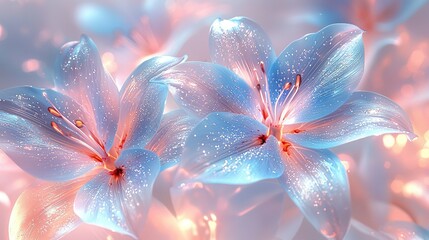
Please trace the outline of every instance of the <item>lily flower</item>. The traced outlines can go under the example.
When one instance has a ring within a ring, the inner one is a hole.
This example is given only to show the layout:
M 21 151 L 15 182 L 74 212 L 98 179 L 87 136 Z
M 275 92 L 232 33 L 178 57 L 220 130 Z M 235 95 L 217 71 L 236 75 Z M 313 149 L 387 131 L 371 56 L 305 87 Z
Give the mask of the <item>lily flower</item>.
M 164 0 L 132 1 L 125 1 L 99 4 L 93 3 L 80 4 L 76 9 L 75 16 L 77 23 L 82 30 L 100 39 L 105 47 L 103 49 L 103 59 L 120 87 L 123 84 L 124 74 L 128 74 L 133 68 L 144 60 L 154 56 L 163 55 L 175 55 L 195 31 L 202 26 L 208 25 L 215 19 L 214 15 L 223 10 L 223 6 L 220 4 L 190 0 L 180 0 L 168 1 Z
M 383 62 L 385 58 L 379 56 L 386 54 L 381 51 L 387 46 L 394 45 L 401 48 L 401 26 L 427 4 L 428 0 L 417 0 L 413 1 L 399 0 L 381 0 L 377 1 L 369 0 L 334 0 L 328 6 L 325 1 L 313 0 L 309 2 L 304 1 L 295 8 L 291 14 L 291 18 L 296 22 L 304 22 L 309 23 L 314 26 L 323 26 L 334 23 L 349 23 L 354 24 L 366 31 L 365 41 L 366 47 L 365 52 L 366 56 L 365 69 L 365 75 L 361 82 L 361 87 L 367 88 L 372 87 L 376 74 L 373 73 L 379 70 L 380 62 Z
M 56 65 L 55 90 L 26 87 L 7 89 L 0 92 L 0 148 L 23 170 L 40 179 L 56 182 L 23 193 L 17 201 L 12 212 L 9 237 L 13 239 L 59 238 L 76 227 L 79 223 L 84 222 L 100 226 L 136 238 L 135 231 L 144 221 L 152 195 L 152 188 L 156 177 L 161 170 L 177 162 L 184 141 L 183 137 L 193 122 L 181 111 L 171 112 L 161 120 L 168 89 L 161 84 L 152 84 L 148 82 L 167 69 L 182 62 L 184 58 L 156 57 L 143 62 L 130 76 L 120 92 L 111 77 L 104 69 L 95 44 L 87 36 L 82 36 L 80 42 L 72 42 L 63 46 Z
M 218 20 L 213 23 L 210 33 L 211 57 L 215 63 L 187 62 L 169 70 L 161 81 L 168 85 L 177 102 L 191 113 L 204 118 L 191 132 L 185 144 L 185 148 L 180 165 L 181 170 L 177 177 L 183 182 L 191 180 L 212 183 L 245 184 L 276 177 L 310 223 L 327 238 L 342 239 L 349 225 L 351 212 L 349 186 L 346 173 L 342 164 L 329 148 L 369 136 L 390 133 L 405 133 L 411 139 L 415 138 L 409 120 L 400 107 L 387 98 L 372 92 L 355 91 L 363 74 L 364 56 L 362 37 L 363 31 L 354 25 L 346 24 L 329 25 L 317 33 L 309 34 L 291 44 L 277 57 L 266 34 L 255 22 L 243 17 L 238 17 L 228 20 Z

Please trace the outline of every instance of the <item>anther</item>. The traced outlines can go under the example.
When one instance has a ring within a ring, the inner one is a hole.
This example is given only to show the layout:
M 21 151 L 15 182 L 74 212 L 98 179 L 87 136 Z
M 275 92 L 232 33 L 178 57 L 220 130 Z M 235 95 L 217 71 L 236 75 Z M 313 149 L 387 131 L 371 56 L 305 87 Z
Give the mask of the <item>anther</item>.
M 301 86 L 302 80 L 301 75 L 299 74 L 296 75 L 295 87 L 299 88 Z
M 287 82 L 284 86 L 285 91 L 286 90 L 288 90 L 292 87 L 292 83 L 291 82 Z
M 65 135 L 63 131 L 58 125 L 56 122 L 52 121 L 51 123 L 51 127 L 57 132 L 63 135 Z
M 62 118 L 62 116 L 60 112 L 59 111 L 52 107 L 48 107 L 48 112 L 54 116 L 57 117 Z
M 82 128 L 84 125 L 83 121 L 78 119 L 76 120 L 75 121 L 75 126 L 79 128 Z
M 260 67 L 260 68 L 263 74 L 267 73 L 265 71 L 265 67 L 263 62 L 262 61 L 259 63 Z

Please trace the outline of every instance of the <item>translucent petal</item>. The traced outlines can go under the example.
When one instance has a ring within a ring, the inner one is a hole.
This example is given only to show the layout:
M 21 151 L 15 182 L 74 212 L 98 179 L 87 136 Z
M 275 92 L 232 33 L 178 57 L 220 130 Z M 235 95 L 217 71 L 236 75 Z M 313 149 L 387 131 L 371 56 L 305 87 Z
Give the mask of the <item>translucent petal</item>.
M 264 179 L 279 177 L 283 172 L 284 168 L 279 155 L 279 148 L 277 139 L 272 136 L 268 137 L 265 135 L 267 131 L 266 127 L 253 119 L 243 115 L 228 113 L 214 113 L 209 115 L 198 124 L 190 134 L 185 144 L 185 148 L 180 166 L 182 180 L 190 177 L 203 182 L 215 183 L 238 184 L 245 184 L 255 182 Z
M 251 20 L 244 17 L 236 17 L 229 20 L 217 19 L 212 25 L 210 31 L 209 39 L 212 61 L 219 64 L 227 67 L 235 72 L 239 76 L 248 82 L 252 87 L 251 79 L 255 77 L 254 69 L 260 70 L 260 63 L 263 62 L 268 71 L 276 57 L 270 40 L 261 27 Z
M 2 120 L 0 124 L 0 148 L 18 165 L 27 172 L 41 179 L 60 181 L 69 180 L 80 176 L 96 166 L 96 162 L 94 158 L 98 152 L 102 150 L 100 146 L 74 125 L 76 120 L 82 120 L 90 129 L 94 125 L 92 119 L 87 118 L 87 114 L 83 108 L 71 99 L 55 91 L 26 87 L 2 90 L 0 96 L 0 115 Z
M 322 118 L 315 121 L 296 126 L 302 132 L 285 134 L 286 138 L 301 145 L 312 148 L 330 148 L 363 138 L 370 136 L 375 136 L 388 133 L 403 133 L 408 135 L 409 139 L 413 140 L 416 136 L 413 132 L 411 123 L 406 114 L 399 106 L 389 99 L 381 95 L 369 92 L 354 92 L 347 102 L 334 112 Z
M 47 185 L 43 185 L 39 187 L 30 189 L 21 194 L 14 206 L 10 219 L 9 230 L 9 239 L 58 239 L 70 232 L 80 224 L 81 220 L 75 214 L 73 210 L 73 204 L 76 193 L 82 185 L 86 183 L 87 178 L 82 178 L 72 181 L 62 183 Z
M 350 225 L 350 227 L 345 236 L 345 239 L 350 240 L 359 240 L 363 239 L 368 240 L 385 240 L 389 239 L 387 235 L 384 234 L 374 230 L 360 222 L 356 220 L 352 219 Z
M 383 231 L 394 239 L 403 240 L 422 240 L 429 239 L 429 230 L 426 229 L 416 224 L 409 222 L 390 222 L 383 227 Z
M 349 225 L 351 214 L 351 208 L 349 186 L 346 173 L 344 168 L 340 161 L 334 154 L 327 150 L 316 150 L 308 149 L 297 146 L 289 146 L 286 152 L 281 153 L 285 166 L 285 171 L 280 180 L 291 198 L 300 209 L 308 221 L 327 238 L 332 239 L 342 239 L 346 232 Z
M 178 58 L 162 56 L 152 58 L 142 63 L 130 76 L 121 90 L 121 104 L 119 124 L 114 146 L 117 148 L 143 148 L 155 133 L 160 123 L 168 91 L 166 85 L 155 83 L 150 83 L 150 81 L 159 76 L 164 71 L 185 60 L 182 58 Z
M 110 75 L 104 69 L 97 49 L 93 41 L 83 34 L 79 42 L 71 42 L 63 46 L 57 61 L 55 80 L 55 85 L 58 90 L 63 93 L 74 99 L 84 107 L 91 115 L 95 120 L 97 124 L 98 135 L 101 140 L 107 142 L 107 148 L 109 148 L 117 127 L 119 112 L 119 95 L 118 90 Z
M 179 224 L 188 237 L 188 239 L 198 239 L 192 236 L 192 232 L 200 239 L 208 239 L 216 237 L 216 239 L 272 239 L 276 232 L 280 219 L 284 212 L 284 199 L 287 197 L 283 189 L 275 181 L 261 181 L 253 184 L 243 185 L 229 185 L 196 183 L 172 188 L 171 191 L 173 202 Z
M 353 25 L 347 24 L 332 24 L 316 33 L 310 34 L 290 44 L 280 55 L 270 70 L 269 75 L 269 83 L 271 99 L 274 104 L 287 81 L 295 84 L 298 74 L 301 74 L 301 84 L 296 94 L 292 99 L 287 109 L 288 112 L 286 122 L 288 124 L 305 122 L 317 119 L 326 115 L 334 111 L 346 101 L 357 86 L 363 74 L 364 58 L 364 53 L 362 37 L 362 30 Z M 280 97 L 281 103 L 289 91 L 296 91 L 292 88 Z
M 165 114 L 162 119 L 159 129 L 145 148 L 154 152 L 159 156 L 161 163 L 161 170 L 172 166 L 176 164 L 180 159 L 183 149 L 185 142 L 190 132 L 193 128 L 198 122 L 198 120 L 189 116 L 182 110 L 178 110 Z
M 112 172 L 103 171 L 82 187 L 77 193 L 74 205 L 74 211 L 84 222 L 89 223 L 109 229 L 113 231 L 136 237 L 137 230 L 143 226 L 150 204 L 153 184 L 159 172 L 160 166 L 158 157 L 152 152 L 139 149 L 129 149 L 121 153 L 120 157 L 116 160 L 115 165 L 119 168 L 123 168 L 125 174 L 117 176 L 111 174 Z
M 164 82 L 168 83 L 171 91 L 177 103 L 189 111 L 201 117 L 203 117 L 212 112 L 230 112 L 250 115 L 256 118 L 260 117 L 252 89 L 240 78 L 235 74 L 226 68 L 216 64 L 201 62 L 187 62 L 176 67 L 166 74 Z

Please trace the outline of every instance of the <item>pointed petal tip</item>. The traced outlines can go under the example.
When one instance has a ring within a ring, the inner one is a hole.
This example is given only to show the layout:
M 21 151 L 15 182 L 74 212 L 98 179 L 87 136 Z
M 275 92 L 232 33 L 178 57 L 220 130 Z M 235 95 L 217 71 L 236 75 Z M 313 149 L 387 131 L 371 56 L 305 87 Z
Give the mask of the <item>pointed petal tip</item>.
M 419 136 L 412 132 L 407 132 L 409 133 L 406 133 L 408 140 L 411 142 L 415 141 Z
M 92 40 L 89 36 L 85 34 L 81 34 L 80 38 L 80 42 L 83 43 L 90 41 L 92 41 Z

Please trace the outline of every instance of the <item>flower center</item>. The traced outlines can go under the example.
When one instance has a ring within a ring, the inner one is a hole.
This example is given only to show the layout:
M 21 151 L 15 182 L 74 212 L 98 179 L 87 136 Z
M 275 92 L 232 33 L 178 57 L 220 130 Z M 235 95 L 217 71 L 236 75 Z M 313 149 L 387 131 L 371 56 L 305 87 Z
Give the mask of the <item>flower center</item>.
M 257 92 L 257 98 L 262 116 L 262 123 L 266 125 L 267 127 L 272 128 L 272 126 L 281 126 L 286 119 L 291 108 L 291 103 L 298 91 L 302 84 L 302 78 L 301 74 L 296 74 L 294 83 L 290 82 L 286 82 L 282 88 L 274 104 L 271 98 L 268 82 L 268 78 L 265 69 L 264 62 L 259 63 L 260 69 L 253 69 L 254 73 L 253 76 L 254 76 L 251 80 L 253 87 Z
M 125 167 L 123 166 L 119 166 L 121 167 L 117 167 L 113 170 L 109 171 L 109 175 L 111 175 L 110 182 L 109 180 L 109 185 L 117 184 L 121 182 L 124 178 L 125 174 Z

